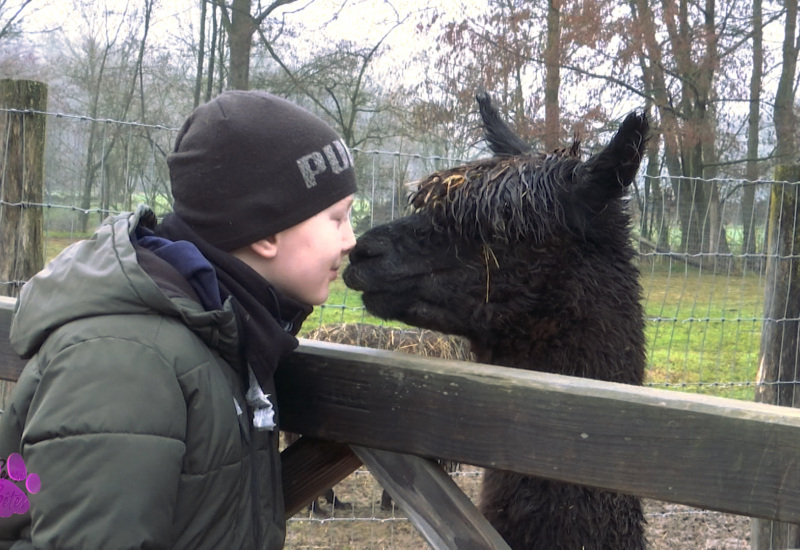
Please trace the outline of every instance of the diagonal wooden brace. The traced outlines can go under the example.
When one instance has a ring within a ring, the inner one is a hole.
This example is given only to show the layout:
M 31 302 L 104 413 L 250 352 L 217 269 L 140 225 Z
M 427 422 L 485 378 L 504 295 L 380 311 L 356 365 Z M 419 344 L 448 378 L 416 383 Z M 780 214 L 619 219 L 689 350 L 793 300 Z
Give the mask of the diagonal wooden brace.
M 435 461 L 415 456 L 354 446 L 353 450 L 379 482 L 400 505 L 411 521 L 434 550 L 460 548 L 510 550 L 507 544 L 445 471 Z
M 325 491 L 345 478 L 362 465 L 361 461 L 346 444 L 305 437 L 301 437 L 298 441 L 286 448 L 281 454 L 285 512 L 286 519 L 293 516 Z

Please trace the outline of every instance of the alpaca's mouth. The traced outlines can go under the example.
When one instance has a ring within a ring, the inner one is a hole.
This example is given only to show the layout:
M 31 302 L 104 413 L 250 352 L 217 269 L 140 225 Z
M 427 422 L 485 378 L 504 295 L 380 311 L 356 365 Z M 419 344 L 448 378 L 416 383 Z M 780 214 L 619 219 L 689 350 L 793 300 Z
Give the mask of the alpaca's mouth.
M 359 271 L 352 263 L 347 266 L 342 274 L 342 278 L 347 287 L 360 292 L 366 292 L 368 284 L 359 276 Z
M 433 330 L 443 331 L 441 320 L 449 316 L 449 308 L 411 296 L 408 292 L 396 291 L 368 291 L 362 293 L 362 301 L 367 311 L 371 314 L 382 319 L 395 320 L 422 328 Z
M 381 269 L 374 266 L 370 269 L 365 269 L 363 264 L 350 263 L 343 273 L 342 278 L 344 282 L 350 289 L 371 294 L 400 294 L 410 289 L 422 278 L 444 272 L 444 270 L 431 270 L 416 272 L 407 271 L 399 273 Z
M 406 313 L 409 306 L 404 301 L 400 300 L 398 295 L 387 291 L 364 291 L 362 294 L 362 301 L 367 311 L 373 315 L 383 319 L 389 319 L 402 320 Z

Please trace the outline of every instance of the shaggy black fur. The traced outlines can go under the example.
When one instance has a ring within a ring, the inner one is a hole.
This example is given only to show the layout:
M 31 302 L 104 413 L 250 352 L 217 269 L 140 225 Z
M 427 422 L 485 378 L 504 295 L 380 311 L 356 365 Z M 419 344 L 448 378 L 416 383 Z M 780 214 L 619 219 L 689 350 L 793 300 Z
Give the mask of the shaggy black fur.
M 478 96 L 487 141 L 496 156 L 428 176 L 411 200 L 415 211 L 406 217 L 372 229 L 360 238 L 343 277 L 347 285 L 362 292 L 366 309 L 379 316 L 468 338 L 479 361 L 507 366 L 640 385 L 644 375 L 645 346 L 638 276 L 629 239 L 629 219 L 621 198 L 633 179 L 643 154 L 649 124 L 644 113 L 629 114 L 610 143 L 599 153 L 582 163 L 578 145 L 549 155 L 530 153 L 499 117 L 487 96 Z M 639 550 L 646 547 L 641 502 L 635 497 L 504 472 L 486 471 L 481 498 L 481 510 L 514 549 L 555 550 Z

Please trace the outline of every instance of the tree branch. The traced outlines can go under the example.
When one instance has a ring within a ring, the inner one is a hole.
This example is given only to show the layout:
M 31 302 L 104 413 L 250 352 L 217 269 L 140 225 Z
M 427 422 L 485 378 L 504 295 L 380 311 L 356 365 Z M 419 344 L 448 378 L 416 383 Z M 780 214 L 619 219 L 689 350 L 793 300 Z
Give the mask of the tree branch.
M 15 13 L 11 15 L 0 31 L 0 39 L 11 33 L 10 31 L 15 22 L 22 19 L 21 15 L 22 11 L 34 0 L 25 0 L 19 7 Z
M 271 5 L 267 7 L 264 11 L 253 18 L 255 26 L 260 26 L 263 21 L 274 11 L 278 8 L 295 2 L 298 0 L 275 0 Z

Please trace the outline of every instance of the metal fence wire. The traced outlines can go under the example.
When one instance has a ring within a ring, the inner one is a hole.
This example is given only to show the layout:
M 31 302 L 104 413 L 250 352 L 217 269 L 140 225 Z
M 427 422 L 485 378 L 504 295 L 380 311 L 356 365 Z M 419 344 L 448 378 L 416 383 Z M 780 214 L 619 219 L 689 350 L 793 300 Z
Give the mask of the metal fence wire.
M 648 325 L 647 383 L 656 386 L 752 400 L 757 374 L 764 294 L 766 257 L 766 229 L 770 189 L 775 185 L 794 186 L 794 183 L 723 178 L 677 182 L 680 178 L 640 176 L 629 198 Z M 86 237 L 106 216 L 131 209 L 141 202 L 151 205 L 160 215 L 170 210 L 169 182 L 165 159 L 178 128 L 48 112 L 44 200 L 40 202 L 0 199 L 3 208 L 40 208 L 44 209 L 46 258 L 51 258 L 68 243 Z M 359 186 L 352 217 L 356 234 L 405 214 L 407 197 L 415 182 L 430 172 L 461 163 L 463 159 L 390 151 L 353 149 Z M 347 322 L 382 323 L 366 314 L 357 296 L 342 286 L 331 293 L 331 299 L 307 322 L 306 332 L 325 324 Z M 23 277 L 0 281 L 0 285 L 21 285 Z M 698 243 L 687 243 L 684 234 L 692 232 Z M 688 203 L 681 195 L 682 191 L 693 193 Z M 710 197 L 703 204 L 697 203 L 698 197 Z
M 647 325 L 647 385 L 748 400 L 754 399 L 757 385 L 766 278 L 767 223 L 770 193 L 774 186 L 797 187 L 794 182 L 748 181 L 734 176 L 713 179 L 651 178 L 640 175 L 628 200 L 641 277 Z M 13 208 L 43 208 L 45 259 L 50 259 L 71 242 L 87 237 L 104 217 L 147 203 L 162 215 L 170 209 L 169 180 L 165 160 L 178 128 L 47 112 L 44 200 L 6 200 L 5 189 L 0 189 L 0 213 Z M 369 505 L 341 510 L 326 505 L 297 516 L 290 525 L 290 548 L 409 548 L 425 546 L 397 509 L 380 510 L 380 491 L 364 470 L 348 478 L 346 491 L 370 493 L 362 498 Z M 463 163 L 463 159 L 395 151 L 353 149 L 359 187 L 352 214 L 355 234 L 403 215 L 413 183 L 432 171 Z M 361 305 L 360 297 L 338 281 L 328 302 L 316 310 L 304 328 L 304 336 L 325 326 L 358 323 L 388 327 L 392 324 L 370 317 Z M 651 509 L 651 523 L 667 516 L 698 513 L 675 509 Z M 454 474 L 460 483 L 477 484 L 477 470 L 463 469 Z M 20 286 L 25 280 L 21 275 L 0 281 L 0 285 Z M 7 182 L 5 159 L 0 157 L 0 181 Z M 315 525 L 316 538 L 308 539 L 303 530 Z M 0 136 L 7 152 L 11 136 Z M 0 108 L 0 116 L 21 112 Z M 747 548 L 743 546 L 720 544 L 717 548 Z M 344 539 L 335 533 L 342 529 L 348 532 Z M 356 524 L 366 525 L 362 534 Z

